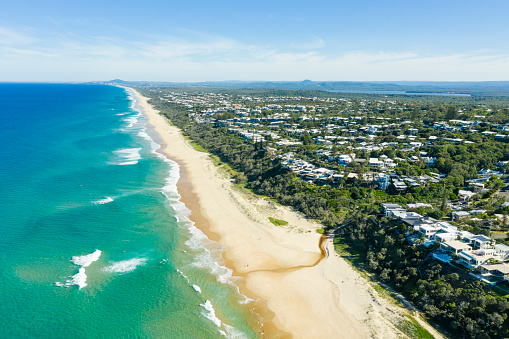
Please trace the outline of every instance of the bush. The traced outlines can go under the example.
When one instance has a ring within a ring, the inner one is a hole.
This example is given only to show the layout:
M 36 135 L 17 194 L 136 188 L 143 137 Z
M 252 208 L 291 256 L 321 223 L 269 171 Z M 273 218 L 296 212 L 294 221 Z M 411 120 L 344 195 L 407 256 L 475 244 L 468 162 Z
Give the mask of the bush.
M 443 211 L 439 210 L 436 210 L 429 212 L 428 215 L 429 216 L 436 219 L 440 219 L 444 217 L 445 213 Z

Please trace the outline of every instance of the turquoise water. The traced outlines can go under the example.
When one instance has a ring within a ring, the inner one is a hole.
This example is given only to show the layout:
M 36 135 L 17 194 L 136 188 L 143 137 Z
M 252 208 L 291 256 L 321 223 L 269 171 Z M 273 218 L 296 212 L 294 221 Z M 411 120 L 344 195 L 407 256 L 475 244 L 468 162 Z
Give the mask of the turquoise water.
M 220 258 L 221 248 L 207 239 L 187 218 L 189 212 L 179 199 L 175 184 L 178 178 L 178 166 L 158 153 L 153 134 L 128 91 L 112 86 L 43 84 L 0 84 L 0 291 L 0 338 L 186 338 L 255 337 L 256 324 L 250 311 L 250 301 L 238 293 L 229 270 L 222 266 Z

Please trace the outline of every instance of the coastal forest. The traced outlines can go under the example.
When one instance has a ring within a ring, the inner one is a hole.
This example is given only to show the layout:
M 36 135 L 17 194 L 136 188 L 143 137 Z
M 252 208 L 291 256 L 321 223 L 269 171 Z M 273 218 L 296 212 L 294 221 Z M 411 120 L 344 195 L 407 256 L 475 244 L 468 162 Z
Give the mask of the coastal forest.
M 422 246 L 419 242 L 409 243 L 407 236 L 411 229 L 407 224 L 385 215 L 382 210 L 382 203 L 410 204 L 425 203 L 424 207 L 415 207 L 413 211 L 440 220 L 445 220 L 451 213 L 451 202 L 457 201 L 459 193 L 483 169 L 497 170 L 497 164 L 509 160 L 509 142 L 495 140 L 483 131 L 491 131 L 509 122 L 509 114 L 506 98 L 409 98 L 393 99 L 392 109 L 379 109 L 376 114 L 387 119 L 397 118 L 409 122 L 389 128 L 376 135 L 372 143 L 393 145 L 383 149 L 352 149 L 336 141 L 353 134 L 350 130 L 335 130 L 336 142 L 326 148 L 318 142 L 327 136 L 323 131 L 313 134 L 306 132 L 291 138 L 300 142 L 290 145 L 278 145 L 277 154 L 293 153 L 296 158 L 343 173 L 341 177 L 320 182 L 311 182 L 284 166 L 282 158 L 268 153 L 268 149 L 276 148 L 275 139 L 269 136 L 261 140 L 249 140 L 228 130 L 221 122 L 237 119 L 238 114 L 227 110 L 215 114 L 212 123 L 198 123 L 188 106 L 166 100 L 162 94 L 176 89 L 140 87 L 141 93 L 151 98 L 150 103 L 199 148 L 205 150 L 227 165 L 235 182 L 256 194 L 272 199 L 322 223 L 324 232 L 334 234 L 336 247 L 340 254 L 388 288 L 402 295 L 452 338 L 509 338 L 509 303 L 505 289 L 487 285 L 472 277 L 464 268 L 435 261 L 431 255 L 439 245 Z M 367 159 L 382 156 L 407 159 L 412 155 L 416 155 L 416 161 L 401 161 L 394 171 L 395 175 L 409 178 L 440 173 L 443 177 L 427 184 L 409 187 L 402 192 L 390 187 L 383 191 L 372 181 L 362 179 L 370 170 L 366 162 L 354 162 L 345 166 L 329 161 L 319 151 L 326 150 L 329 158 L 343 152 L 356 153 L 356 159 Z M 504 233 L 509 231 L 507 223 L 508 206 L 503 206 L 505 199 L 497 194 L 507 185 L 499 176 L 486 182 L 483 192 L 476 197 L 468 208 L 485 211 L 479 217 L 462 224 L 464 229 L 476 234 Z M 286 125 L 297 125 L 307 131 L 323 128 L 325 119 L 360 115 L 357 126 L 367 126 L 366 115 L 358 114 L 368 109 L 358 94 L 347 98 L 352 105 L 343 107 L 340 101 L 336 107 L 322 111 L 322 118 L 302 120 L 302 114 L 292 113 Z M 426 157 L 437 159 L 433 165 L 426 164 L 417 151 L 394 146 L 398 135 L 405 135 L 415 125 L 416 141 L 423 140 L 434 134 L 439 138 L 426 148 Z M 442 121 L 475 119 L 483 119 L 476 127 L 476 133 L 454 130 L 438 130 L 431 127 Z M 296 99 L 285 102 L 296 105 L 302 102 L 304 96 L 316 97 L 319 90 L 311 93 L 272 90 L 264 92 L 258 90 L 255 95 L 268 97 L 293 95 Z M 192 111 L 199 112 L 207 107 L 196 105 Z M 284 136 L 283 124 L 275 129 Z M 507 241 L 505 236 L 497 239 L 498 244 Z M 466 143 L 451 142 L 458 139 L 470 141 Z M 319 96 L 330 96 L 330 93 L 320 92 Z M 220 93 L 234 93 L 223 89 Z M 504 167 L 498 169 L 505 174 Z M 495 215 L 504 216 L 496 220 Z

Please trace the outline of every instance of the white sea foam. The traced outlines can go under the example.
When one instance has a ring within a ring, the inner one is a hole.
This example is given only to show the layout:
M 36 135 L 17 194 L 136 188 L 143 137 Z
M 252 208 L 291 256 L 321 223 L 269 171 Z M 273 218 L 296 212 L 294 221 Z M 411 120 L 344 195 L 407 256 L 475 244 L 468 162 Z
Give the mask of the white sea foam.
M 98 200 L 93 202 L 93 204 L 106 204 L 110 202 L 114 201 L 113 198 L 109 197 L 106 197 L 106 198 Z
M 235 287 L 239 287 L 232 281 L 232 270 L 220 264 L 221 258 L 221 254 L 225 249 L 224 247 L 208 239 L 204 233 L 193 225 L 188 228 L 192 236 L 186 241 L 186 245 L 199 253 L 195 255 L 195 259 L 192 265 L 206 270 L 215 276 L 218 282 L 225 284 L 229 284 Z
M 245 334 L 242 332 L 238 330 L 233 327 L 226 324 L 223 324 L 224 328 L 226 329 L 226 333 L 223 333 L 224 336 L 231 339 L 237 339 L 246 338 Z
M 225 249 L 217 243 L 208 239 L 202 231 L 195 227 L 193 222 L 189 219 L 190 211 L 180 200 L 181 197 L 177 190 L 177 183 L 179 179 L 179 168 L 178 164 L 168 158 L 163 154 L 157 151 L 161 146 L 153 140 L 145 128 L 138 131 L 137 136 L 150 142 L 152 153 L 171 166 L 166 179 L 164 185 L 161 189 L 161 193 L 166 196 L 173 214 L 180 224 L 190 232 L 190 236 L 185 244 L 192 250 L 195 259 L 192 265 L 203 269 L 213 274 L 216 278 L 218 282 L 235 286 L 238 292 L 238 286 L 233 283 L 232 276 L 232 271 L 221 264 L 221 254 Z M 223 323 L 217 316 L 211 301 L 206 299 L 203 295 L 201 287 L 191 282 L 190 280 L 181 270 L 177 269 L 178 273 L 184 277 L 189 285 L 191 287 L 204 298 L 205 302 L 200 305 L 204 308 L 203 315 L 217 326 L 221 334 L 229 338 L 238 338 L 243 336 L 237 335 L 234 328 Z M 113 271 L 113 266 L 104 268 L 105 271 Z
M 103 268 L 103 271 L 107 272 L 116 273 L 127 273 L 135 270 L 137 267 L 145 265 L 148 260 L 147 258 L 134 258 L 132 259 L 126 260 L 113 263 L 112 265 L 107 267 Z
M 195 259 L 193 266 L 202 268 L 216 276 L 217 281 L 235 286 L 239 293 L 238 286 L 233 282 L 231 270 L 220 264 L 222 261 L 221 254 L 225 249 L 217 243 L 208 239 L 202 231 L 195 227 L 193 222 L 188 218 L 191 212 L 180 200 L 181 197 L 177 190 L 177 183 L 179 179 L 179 165 L 165 156 L 165 155 L 158 151 L 161 147 L 147 132 L 147 128 L 143 128 L 138 131 L 137 136 L 150 142 L 152 153 L 171 166 L 165 181 L 165 185 L 161 188 L 161 192 L 168 200 L 169 206 L 178 222 L 190 232 L 190 238 L 186 241 L 186 245 L 192 250 Z M 241 338 L 245 337 L 242 333 L 238 331 L 233 327 L 223 323 L 217 316 L 212 303 L 203 296 L 202 289 L 198 285 L 191 283 L 190 279 L 181 271 L 176 269 L 187 281 L 192 288 L 204 298 L 205 303 L 199 305 L 204 308 L 203 315 L 219 327 L 219 332 L 224 336 L 228 338 Z M 126 89 L 131 101 L 130 109 L 137 110 L 137 104 L 136 100 L 130 90 Z M 130 127 L 134 126 L 134 120 L 128 120 L 128 124 L 133 123 Z M 246 302 L 252 300 L 244 296 Z M 111 269 L 111 266 L 103 270 Z
M 139 152 L 140 152 L 141 148 L 123 148 L 125 149 L 120 149 L 113 151 L 114 154 L 118 156 L 121 160 L 121 162 L 116 164 L 121 165 L 130 165 L 137 164 L 139 159 L 141 159 L 141 156 Z
M 77 265 L 84 267 L 87 267 L 92 263 L 98 260 L 102 253 L 102 251 L 98 250 L 97 250 L 93 252 L 93 253 L 81 256 L 73 256 L 72 258 L 72 262 Z
M 144 130 L 139 131 L 137 135 L 142 138 L 150 142 L 150 146 L 152 151 L 152 153 L 159 154 L 154 151 L 158 150 L 161 146 L 161 145 L 155 142 L 146 132 L 146 128 L 142 129 Z M 165 158 L 164 155 L 163 157 Z
M 121 120 L 128 123 L 126 127 L 128 128 L 132 128 L 138 121 L 139 115 L 133 115 L 123 119 Z
M 246 296 L 242 294 L 241 294 L 244 298 L 244 300 L 239 301 L 239 304 L 247 304 L 253 302 L 257 301 L 255 300 L 257 299 L 253 299 Z
M 73 256 L 71 260 L 75 265 L 81 266 L 76 274 L 70 277 L 65 283 L 57 282 L 56 281 L 55 286 L 62 287 L 68 287 L 73 285 L 77 285 L 81 289 L 86 286 L 87 286 L 86 281 L 87 280 L 86 269 L 89 265 L 98 260 L 102 253 L 103 252 L 99 250 L 97 250 L 92 253 L 86 255 L 78 256 Z
M 230 285 L 234 287 L 243 300 L 239 301 L 240 304 L 246 304 L 253 301 L 253 300 L 240 293 L 239 287 L 232 275 L 233 271 L 221 264 L 222 260 L 221 255 L 225 248 L 216 242 L 212 241 L 199 229 L 194 224 L 189 218 L 190 211 L 180 200 L 176 185 L 179 179 L 179 169 L 178 164 L 168 159 L 161 154 L 157 153 L 166 161 L 172 164 L 172 167 L 167 178 L 164 186 L 162 192 L 170 202 L 170 206 L 173 210 L 173 214 L 179 222 L 183 223 L 190 233 L 190 237 L 185 243 L 193 252 L 194 260 L 192 265 L 205 270 L 214 275 L 217 281 L 221 283 Z M 197 292 L 201 293 L 200 287 L 190 283 L 188 278 L 189 283 Z M 199 287 L 199 291 L 194 287 Z
M 190 280 L 183 272 L 178 269 L 177 268 L 178 273 L 179 273 L 187 280 L 188 284 L 192 286 L 195 291 L 201 294 L 202 294 L 202 290 L 201 289 L 198 285 L 194 284 L 192 284 Z
M 88 285 L 87 284 L 86 282 L 87 276 L 85 271 L 85 267 L 81 267 L 78 272 L 77 274 L 73 275 L 70 279 L 66 281 L 66 286 L 76 285 L 81 289 Z
M 199 304 L 205 309 L 205 313 L 201 313 L 207 318 L 213 322 L 216 326 L 221 327 L 222 323 L 220 319 L 216 317 L 215 310 L 212 304 L 209 300 L 205 300 L 207 301 L 203 304 Z
M 185 278 L 190 285 L 190 281 L 189 279 L 181 270 L 177 268 L 177 272 Z

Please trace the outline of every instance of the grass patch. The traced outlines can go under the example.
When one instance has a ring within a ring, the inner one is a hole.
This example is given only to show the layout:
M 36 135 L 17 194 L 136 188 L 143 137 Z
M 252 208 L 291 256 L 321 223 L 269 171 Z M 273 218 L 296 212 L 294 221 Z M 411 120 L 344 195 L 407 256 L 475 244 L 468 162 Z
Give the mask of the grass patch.
M 500 283 L 495 286 L 491 287 L 490 290 L 499 296 L 508 299 L 509 297 L 509 283 L 505 281 Z
M 268 196 L 262 195 L 255 193 L 253 189 L 249 188 L 247 188 L 245 184 L 243 185 L 235 185 L 240 188 L 245 194 L 249 194 L 256 198 L 263 199 L 271 202 L 275 204 L 276 204 L 279 202 L 273 198 Z
M 181 133 L 186 141 L 187 141 L 190 146 L 197 151 L 202 152 L 208 153 L 208 152 L 203 146 L 198 143 L 195 142 L 186 135 L 185 135 Z
M 278 219 L 270 217 L 268 218 L 270 222 L 274 224 L 276 226 L 283 226 L 288 224 L 288 222 L 283 220 Z
M 421 339 L 431 339 L 435 338 L 412 317 L 408 317 L 395 325 L 396 327 L 404 333 L 410 338 Z
M 334 241 L 334 247 L 336 252 L 342 257 L 350 261 L 354 266 L 358 267 L 363 268 L 363 264 L 365 261 L 366 253 L 360 252 L 362 251 L 357 251 L 348 244 L 340 237 L 335 237 L 333 241 Z
M 215 166 L 220 168 L 228 175 L 232 177 L 236 175 L 237 173 L 237 171 L 235 170 L 229 165 L 225 163 L 223 163 L 219 157 L 215 155 L 211 154 L 210 153 L 210 157 L 212 161 Z
M 195 142 L 191 142 L 191 140 L 189 143 L 193 149 L 197 150 L 195 151 L 203 152 L 207 153 L 208 152 L 204 147 L 199 144 Z
M 382 286 L 372 279 L 371 278 L 372 282 L 371 286 L 380 296 L 387 297 L 391 297 L 391 292 Z M 393 297 L 392 300 L 396 301 Z
M 320 234 L 324 234 L 325 232 L 326 231 L 322 228 L 318 229 L 315 231 Z

